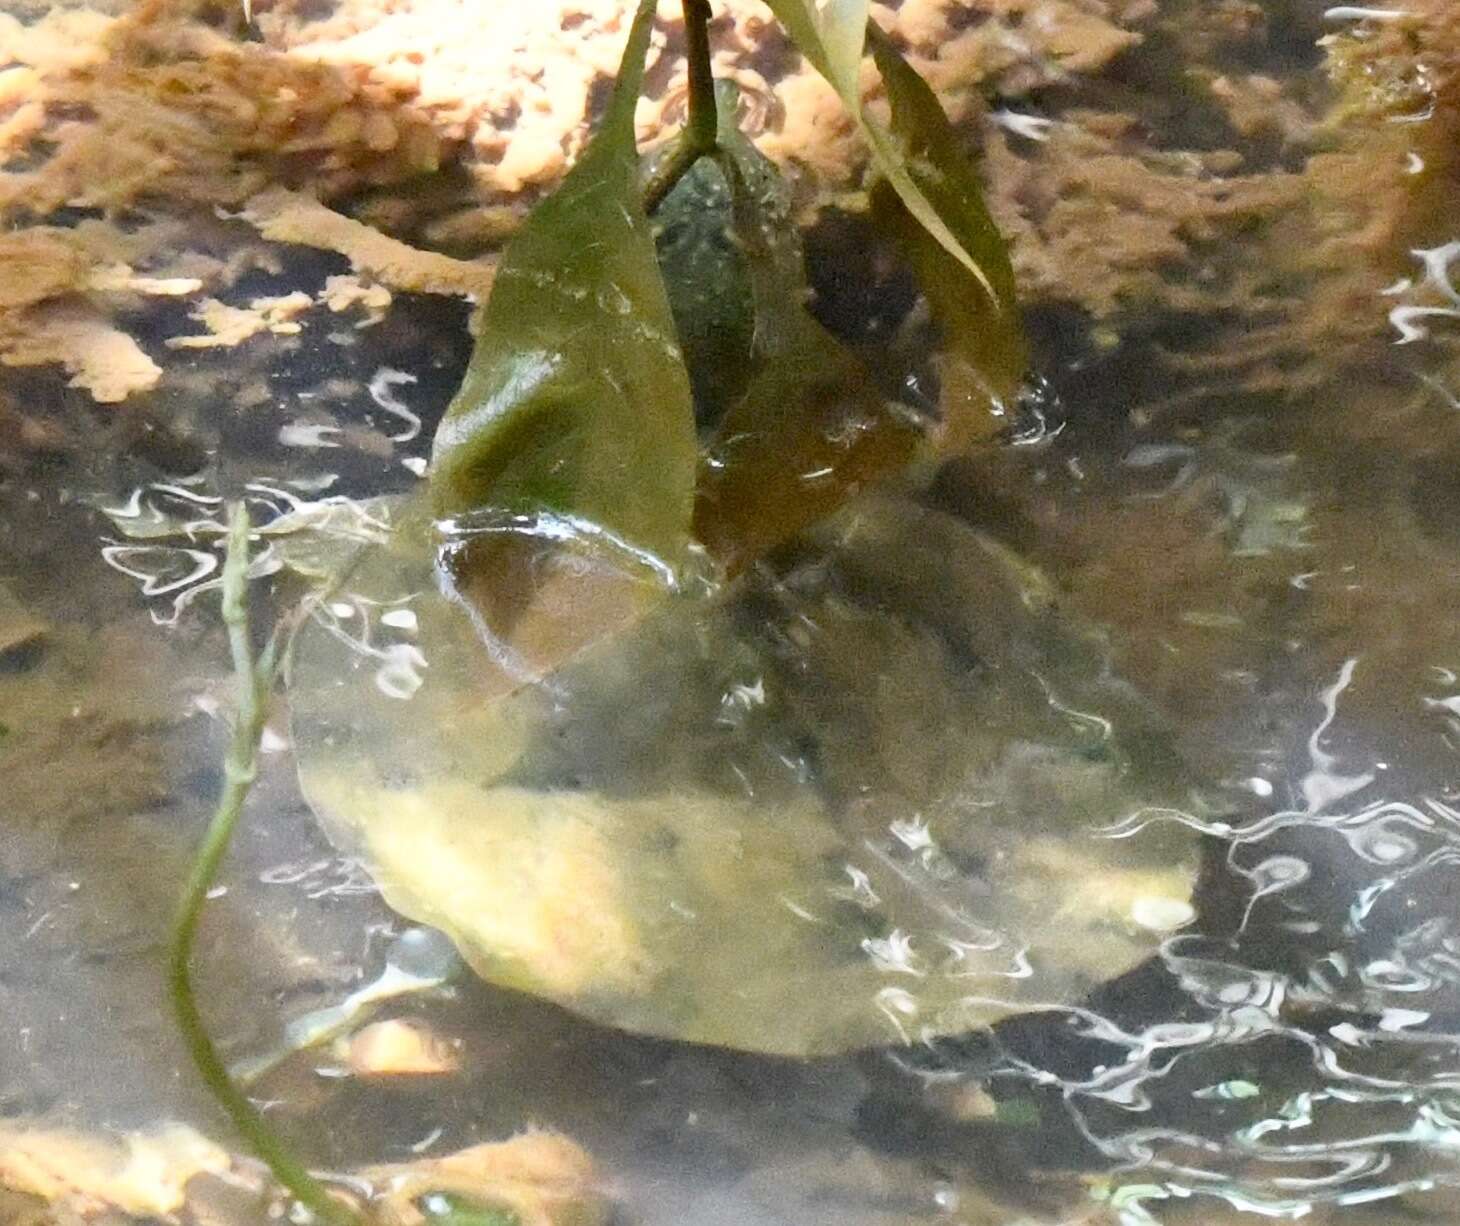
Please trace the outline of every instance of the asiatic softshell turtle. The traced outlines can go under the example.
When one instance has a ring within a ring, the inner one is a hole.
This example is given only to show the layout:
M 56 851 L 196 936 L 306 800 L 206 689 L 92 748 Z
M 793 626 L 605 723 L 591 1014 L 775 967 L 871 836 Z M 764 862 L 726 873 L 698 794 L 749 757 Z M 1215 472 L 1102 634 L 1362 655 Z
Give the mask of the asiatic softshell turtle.
M 429 525 L 401 527 L 390 545 L 369 550 L 296 641 L 291 700 L 303 788 L 335 842 L 364 861 L 394 909 L 447 932 L 479 975 L 629 1031 L 786 1055 L 820 1054 L 969 1030 L 1040 1004 L 1068 1003 L 1145 959 L 1191 916 L 1197 837 L 1181 822 L 1129 823 L 1137 810 L 1185 804 L 1190 789 L 1149 711 L 1110 671 L 1098 637 L 1066 617 L 1043 577 L 968 523 L 902 495 L 865 496 L 729 584 L 624 600 L 644 586 L 598 546 L 563 544 L 561 524 L 495 523 L 457 531 L 514 532 L 543 545 L 534 594 L 511 643 L 493 638 L 439 575 L 440 544 Z M 595 616 L 617 627 L 574 653 Z

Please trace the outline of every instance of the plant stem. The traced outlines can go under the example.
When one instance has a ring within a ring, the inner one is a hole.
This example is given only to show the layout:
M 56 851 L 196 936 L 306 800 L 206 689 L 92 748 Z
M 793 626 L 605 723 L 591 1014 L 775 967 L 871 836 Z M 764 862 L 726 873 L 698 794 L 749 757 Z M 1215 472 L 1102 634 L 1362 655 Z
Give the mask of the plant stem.
M 302 1204 L 332 1226 L 352 1226 L 358 1219 L 298 1163 L 268 1125 L 252 1102 L 234 1085 L 201 1019 L 192 987 L 189 964 L 200 912 L 257 773 L 257 754 L 266 714 L 266 699 L 277 673 L 277 655 L 271 647 L 263 664 L 255 664 L 250 636 L 247 600 L 249 517 L 241 501 L 230 506 L 229 533 L 222 576 L 222 615 L 227 631 L 238 693 L 232 740 L 224 762 L 224 782 L 217 807 L 195 858 L 175 918 L 168 960 L 168 988 L 176 1018 L 193 1060 L 207 1086 L 223 1106 L 246 1143 L 268 1165 L 276 1180 Z
M 652 215 L 679 180 L 702 157 L 716 151 L 718 119 L 707 26 L 711 16 L 709 0 L 681 0 L 685 29 L 688 79 L 688 113 L 686 123 L 675 148 L 654 172 L 645 188 L 644 211 Z
M 716 146 L 717 112 L 708 33 L 708 25 L 711 15 L 709 0 L 681 0 L 685 25 L 688 84 L 688 110 L 686 134 L 702 154 L 712 152 Z

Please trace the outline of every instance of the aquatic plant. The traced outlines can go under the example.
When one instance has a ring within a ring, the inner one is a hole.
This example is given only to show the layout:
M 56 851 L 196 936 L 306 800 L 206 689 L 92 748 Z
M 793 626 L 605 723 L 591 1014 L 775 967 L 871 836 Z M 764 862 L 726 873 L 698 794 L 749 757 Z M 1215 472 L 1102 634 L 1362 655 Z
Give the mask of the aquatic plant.
M 945 338 L 938 420 L 924 422 L 882 397 L 866 367 L 810 315 L 801 252 L 779 176 L 736 127 L 733 91 L 717 93 L 710 71 L 707 0 L 683 0 L 690 68 L 688 120 L 674 148 L 645 164 L 635 145 L 634 117 L 655 6 L 645 0 L 636 11 L 612 99 L 592 142 L 558 189 L 537 207 L 506 251 L 481 317 L 471 366 L 436 435 L 427 513 L 447 523 L 485 511 L 514 517 L 555 516 L 672 580 L 699 544 L 727 575 L 836 508 L 852 492 L 921 459 L 961 450 L 991 434 L 1016 395 L 1024 373 L 1024 348 L 1008 256 L 981 199 L 977 179 L 932 92 L 869 18 L 867 0 L 772 0 L 771 7 L 800 49 L 836 88 L 868 142 L 883 180 L 874 193 L 874 218 L 899 244 L 922 283 Z M 200 912 L 253 780 L 267 694 L 274 686 L 293 622 L 286 618 L 255 658 L 247 616 L 249 516 L 236 504 L 230 514 L 221 599 L 239 693 L 223 791 L 180 904 L 168 963 L 172 1001 L 194 1061 L 244 1139 L 297 1199 L 327 1222 L 354 1216 L 297 1162 L 230 1078 L 208 1037 L 194 1001 L 188 964 Z M 729 197 L 729 234 L 746 259 L 744 283 L 710 284 L 671 305 L 651 219 L 688 176 L 709 162 Z M 737 390 L 698 437 L 693 389 L 728 373 L 690 370 L 679 335 L 696 327 L 695 313 L 738 293 L 750 310 L 749 351 Z M 509 548 L 469 556 L 454 576 L 479 607 L 520 604 L 510 591 L 515 560 Z M 868 44 L 884 85 L 889 117 L 881 119 L 862 100 L 858 73 Z M 454 1203 L 439 1216 L 466 1223 L 500 1219 Z
M 259 745 L 267 712 L 267 701 L 276 681 L 289 624 L 280 622 L 257 657 L 252 646 L 248 608 L 249 515 L 241 502 L 231 506 L 221 591 L 221 606 L 237 688 L 232 737 L 224 762 L 224 780 L 217 806 L 196 856 L 174 920 L 167 964 L 169 994 L 180 1029 L 196 1067 L 250 1148 L 267 1163 L 277 1181 L 326 1223 L 345 1224 L 354 1217 L 309 1174 L 263 1120 L 262 1115 L 233 1082 L 201 1019 L 191 981 L 190 958 L 201 911 L 256 776 Z
M 779 0 L 771 6 L 798 46 L 837 89 L 868 140 L 883 180 L 876 192 L 878 223 L 898 240 L 921 281 L 945 336 L 938 423 L 924 431 L 881 397 L 864 366 L 809 317 L 799 244 L 790 226 L 778 175 L 720 110 L 710 72 L 706 0 L 687 0 L 684 10 L 690 58 L 688 121 L 675 147 L 642 178 L 633 122 L 653 8 L 640 6 L 610 105 L 590 146 L 556 192 L 541 203 L 506 250 L 482 318 L 470 369 L 438 432 L 433 455 L 432 509 L 443 518 L 488 506 L 519 515 L 546 511 L 587 521 L 673 570 L 695 538 L 731 570 L 834 507 L 849 492 L 926 454 L 960 449 L 991 434 L 1019 391 L 1026 356 L 1007 253 L 981 199 L 977 178 L 930 89 L 867 17 L 867 0 L 818 6 L 803 0 Z M 651 214 L 703 158 L 717 165 L 729 193 L 731 241 L 747 254 L 754 325 L 744 387 L 699 453 L 689 371 L 675 331 L 694 331 L 692 314 L 747 286 L 706 286 L 674 320 L 655 246 Z M 878 119 L 861 98 L 858 73 L 868 44 L 883 81 L 890 119 Z

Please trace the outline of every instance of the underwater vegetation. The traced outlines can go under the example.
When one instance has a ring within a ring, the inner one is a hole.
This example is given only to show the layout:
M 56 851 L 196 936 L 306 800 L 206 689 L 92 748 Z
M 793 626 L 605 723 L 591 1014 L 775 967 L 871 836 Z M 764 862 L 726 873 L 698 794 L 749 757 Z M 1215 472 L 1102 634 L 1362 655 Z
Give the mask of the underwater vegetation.
M 986 438 L 1013 412 L 1027 360 L 1006 250 L 982 202 L 979 185 L 932 93 L 857 3 L 824 9 L 789 1 L 777 11 L 795 41 L 844 98 L 885 178 L 874 211 L 919 273 L 943 340 L 939 403 L 925 421 L 881 396 L 863 363 L 814 320 L 788 195 L 775 169 L 738 131 L 736 90 L 716 89 L 708 56 L 708 4 L 686 0 L 690 104 L 683 134 L 644 172 L 633 123 L 655 6 L 639 6 L 613 91 L 593 138 L 557 189 L 535 208 L 506 248 L 480 315 L 467 376 L 437 429 L 423 498 L 392 509 L 385 543 L 347 557 L 301 605 L 305 617 L 346 583 L 353 594 L 435 570 L 440 601 L 376 590 L 369 603 L 409 608 L 428 653 L 398 653 L 372 681 L 389 699 L 414 698 L 428 660 L 466 686 L 414 709 L 427 743 L 408 769 L 419 777 L 440 757 L 462 755 L 438 783 L 372 796 L 369 778 L 406 744 L 388 732 L 380 761 L 341 771 L 334 749 L 368 739 L 362 731 L 321 736 L 325 766 L 304 755 L 306 788 L 318 807 L 359 828 L 385 890 L 405 911 L 441 926 L 488 977 L 567 1000 L 620 1025 L 684 1038 L 802 1054 L 865 1046 L 885 1030 L 823 1008 L 840 995 L 859 1013 L 894 989 L 878 989 L 880 960 L 907 957 L 899 920 L 857 916 L 826 967 L 827 939 L 791 896 L 834 887 L 822 863 L 840 840 L 834 828 L 793 800 L 774 834 L 754 789 L 733 809 L 669 792 L 646 813 L 592 811 L 575 819 L 573 795 L 552 787 L 471 795 L 475 756 L 498 763 L 510 754 L 512 716 L 498 729 L 480 725 L 499 701 L 605 640 L 610 658 L 671 600 L 670 619 L 695 618 L 720 586 L 868 485 Z M 287 657 L 301 720 L 369 709 L 334 680 L 318 679 L 310 635 L 292 644 L 292 624 L 281 622 L 256 660 L 247 622 L 250 525 L 244 503 L 232 502 L 221 592 L 239 690 L 223 794 L 179 911 L 170 960 L 170 991 L 193 1058 L 250 1146 L 303 1205 L 330 1222 L 353 1216 L 282 1147 L 214 1050 L 194 1001 L 189 968 L 194 928 L 252 781 L 268 696 Z M 718 175 L 725 238 L 744 260 L 670 298 L 651 217 L 703 163 Z M 693 925 L 716 927 L 729 955 L 778 944 L 783 967 L 742 1020 L 703 1025 L 694 1012 L 724 1008 L 727 967 L 712 948 L 710 978 L 692 982 L 699 942 L 663 928 L 663 909 L 716 908 Z M 699 315 L 734 295 L 748 317 L 743 353 L 713 370 L 688 370 L 679 337 L 712 334 Z M 946 889 L 950 860 L 924 884 L 909 866 L 844 871 L 917 898 Z M 1184 919 L 1185 872 L 1165 881 L 1159 865 L 1132 887 L 1163 930 L 1168 892 Z M 778 896 L 792 914 L 790 926 L 729 931 L 735 896 L 756 915 Z M 866 40 L 885 82 L 888 118 L 864 111 L 858 82 Z M 679 863 L 661 868 L 616 858 L 638 840 L 675 846 Z M 785 992 L 811 989 L 812 1016 L 800 1023 L 778 1016 Z M 456 741 L 444 700 L 474 725 L 471 741 Z M 926 1008 L 957 1008 L 963 990 L 956 981 Z M 717 386 L 723 405 L 696 406 L 691 388 Z M 919 1007 L 899 993 L 890 1007 L 910 1025 Z M 483 1220 L 477 1210 L 451 1207 L 444 1219 Z M 961 1013 L 934 1026 L 963 1028 L 974 1019 Z

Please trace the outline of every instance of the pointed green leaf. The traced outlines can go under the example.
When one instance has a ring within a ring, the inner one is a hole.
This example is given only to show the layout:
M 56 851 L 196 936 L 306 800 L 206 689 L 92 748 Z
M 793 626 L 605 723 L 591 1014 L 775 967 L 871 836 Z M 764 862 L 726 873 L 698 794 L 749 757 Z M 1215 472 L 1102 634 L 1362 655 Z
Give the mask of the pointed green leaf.
M 869 0 L 768 0 L 769 6 L 802 52 L 844 98 L 855 97 L 869 15 Z M 848 105 L 855 115 L 859 112 L 859 105 Z
M 918 223 L 977 279 L 991 298 L 1003 302 L 997 266 L 1001 253 L 990 250 L 960 231 L 958 219 L 945 214 L 948 203 L 939 188 L 947 167 L 936 160 L 932 141 L 925 160 L 906 146 L 909 132 L 923 132 L 934 119 L 922 106 L 910 107 L 908 94 L 888 87 L 894 114 L 891 131 L 870 114 L 862 103 L 860 84 L 861 55 L 866 41 L 886 49 L 878 55 L 880 71 L 888 50 L 901 63 L 901 59 L 869 17 L 866 0 L 830 0 L 819 6 L 815 0 L 766 0 L 801 51 L 833 86 L 868 141 L 878 168 Z M 948 121 L 934 100 L 938 121 L 945 130 Z M 903 62 L 902 67 L 916 78 L 916 73 Z
M 909 172 L 962 251 L 975 259 L 977 275 L 919 220 L 895 184 L 879 184 L 873 195 L 874 214 L 901 242 L 945 336 L 940 374 L 943 426 L 939 449 L 956 453 L 993 433 L 1016 396 L 1026 373 L 1028 357 L 1007 247 L 984 203 L 979 180 L 933 92 L 875 24 L 868 27 L 868 39 L 890 103 L 893 135 Z
M 435 513 L 446 518 L 485 508 L 525 514 L 556 512 L 587 522 L 673 567 L 688 545 L 697 452 L 689 387 L 641 198 L 633 117 L 654 13 L 653 0 L 643 0 L 634 19 L 613 98 L 597 134 L 557 191 L 538 205 L 503 256 L 465 380 L 437 431 L 430 490 Z

